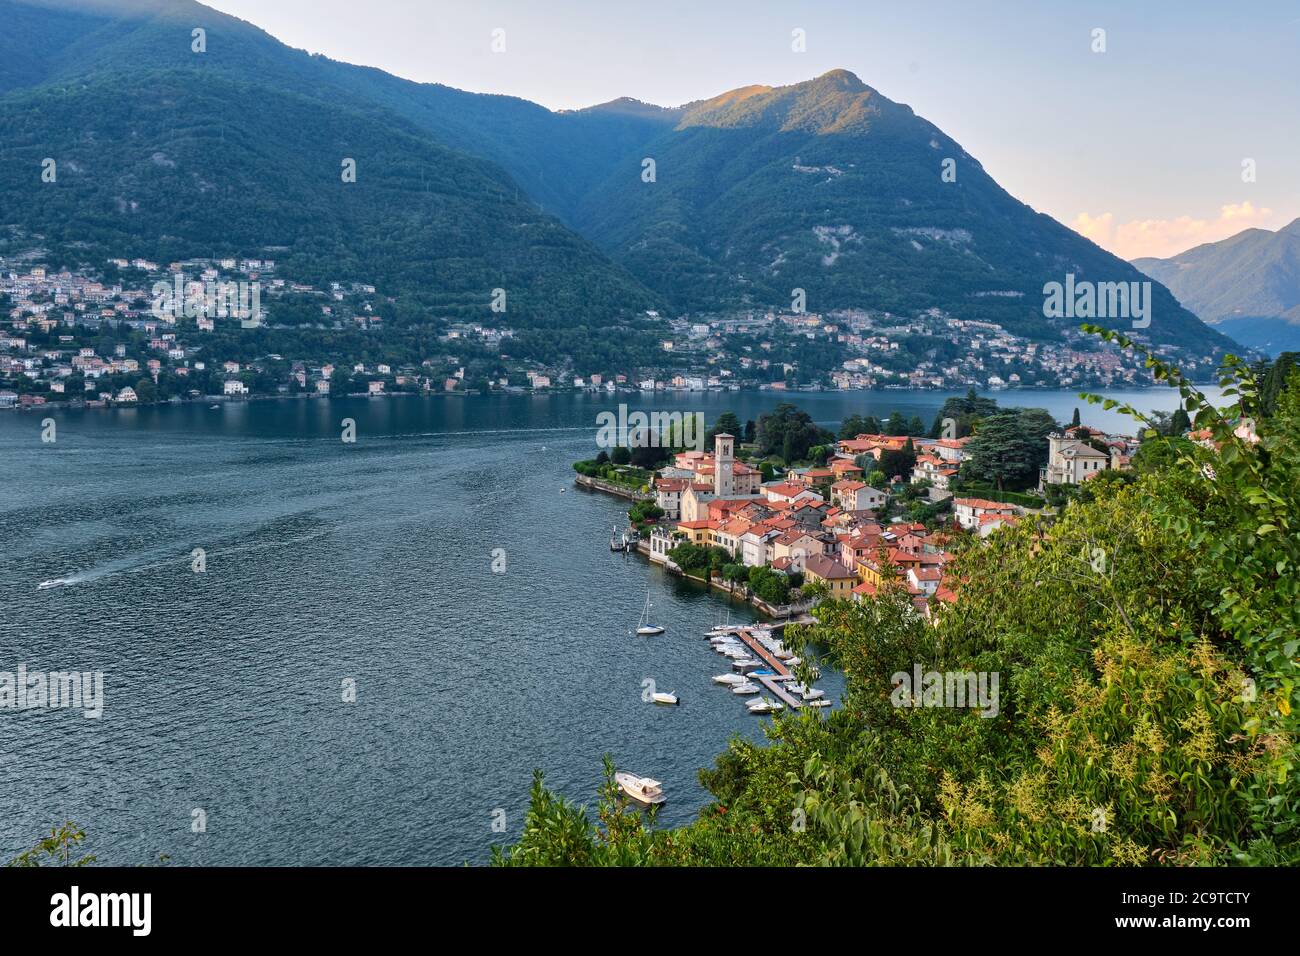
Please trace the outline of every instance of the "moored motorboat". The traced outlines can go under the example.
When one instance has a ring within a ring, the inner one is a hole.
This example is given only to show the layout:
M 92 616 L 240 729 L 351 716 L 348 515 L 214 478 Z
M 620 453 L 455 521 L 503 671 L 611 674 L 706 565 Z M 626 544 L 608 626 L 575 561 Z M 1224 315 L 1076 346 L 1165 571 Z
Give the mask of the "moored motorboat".
M 743 682 L 735 685 L 731 689 L 732 693 L 741 696 L 747 696 L 759 693 L 760 686 L 747 680 Z
M 744 677 L 738 674 L 731 673 L 717 675 L 712 678 L 713 682 L 722 685 L 729 685 L 733 686 L 745 681 Z
M 680 702 L 678 697 L 672 693 L 654 692 L 652 698 L 654 703 L 660 705 L 677 706 Z
M 767 714 L 783 710 L 784 708 L 782 704 L 767 697 L 763 697 L 749 702 L 746 706 L 749 712 L 757 714 Z
M 628 772 L 618 771 L 615 775 L 615 782 L 623 793 L 636 803 L 646 806 L 662 804 L 666 801 L 660 782 L 647 777 L 642 777 Z

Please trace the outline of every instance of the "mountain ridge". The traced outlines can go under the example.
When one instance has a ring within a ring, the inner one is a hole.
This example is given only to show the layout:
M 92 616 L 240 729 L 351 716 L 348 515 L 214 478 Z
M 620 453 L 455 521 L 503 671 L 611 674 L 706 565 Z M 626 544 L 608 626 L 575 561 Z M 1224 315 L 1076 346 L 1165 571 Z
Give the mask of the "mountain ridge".
M 659 107 L 624 97 L 578 111 L 554 112 L 521 98 L 471 93 L 438 84 L 423 84 L 290 48 L 259 28 L 187 0 L 166 6 L 164 16 L 143 16 L 159 4 L 99 2 L 96 9 L 128 11 L 97 24 L 55 0 L 0 0 L 0 11 L 62 10 L 63 52 L 50 61 L 66 65 L 34 77 L 50 96 L 74 96 L 101 77 L 171 69 L 200 83 L 215 76 L 315 99 L 336 108 L 376 114 L 403 136 L 430 137 L 437 146 L 498 169 L 521 190 L 515 198 L 551 214 L 583 240 L 610 261 L 587 260 L 599 286 L 622 290 L 630 311 L 664 305 L 680 313 L 782 307 L 796 287 L 806 290 L 810 310 L 857 307 L 904 316 L 932 309 L 996 322 L 1033 339 L 1060 339 L 1065 326 L 1042 317 L 1042 285 L 1072 272 L 1095 281 L 1126 281 L 1141 275 L 1131 266 L 1005 193 L 961 146 L 932 124 L 841 68 L 787 87 L 747 86 L 678 107 Z M 1159 287 L 1151 339 L 1207 351 L 1231 347 Z M 188 29 L 195 24 L 207 28 L 207 53 L 191 53 Z M 0 104 L 12 102 L 19 63 L 3 75 Z M 37 44 L 56 42 L 28 16 L 17 18 Z M 940 179 L 948 160 L 959 170 L 953 183 Z M 643 181 L 645 159 L 654 159 L 654 182 Z M 606 300 L 584 314 L 617 305 Z
M 1252 227 L 1217 242 L 1204 243 L 1167 258 L 1145 257 L 1133 260 L 1134 266 L 1166 285 L 1186 306 L 1211 325 L 1250 346 L 1264 349 L 1273 354 L 1300 348 L 1300 217 L 1274 231 Z

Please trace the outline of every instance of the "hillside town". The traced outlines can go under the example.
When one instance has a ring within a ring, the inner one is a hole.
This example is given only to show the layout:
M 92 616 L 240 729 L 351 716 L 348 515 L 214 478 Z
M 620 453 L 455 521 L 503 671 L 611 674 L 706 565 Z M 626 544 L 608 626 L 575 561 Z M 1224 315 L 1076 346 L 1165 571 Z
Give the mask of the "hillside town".
M 596 390 L 608 393 L 725 390 L 1031 388 L 1090 386 L 1135 387 L 1150 383 L 1137 359 L 1069 330 L 1056 345 L 1027 341 L 991 323 L 961 320 L 934 310 L 911 320 L 854 309 L 828 313 L 756 313 L 665 321 L 652 311 L 645 317 L 665 330 L 656 356 L 601 370 L 577 368 L 571 356 L 550 364 L 512 357 L 517 333 L 501 315 L 479 322 L 434 318 L 438 348 L 419 355 L 387 345 L 385 315 L 392 304 L 373 284 L 333 281 L 317 284 L 285 278 L 272 258 L 191 259 L 165 264 L 140 258 L 108 260 L 102 274 L 49 270 L 29 255 L 0 260 L 0 408 L 62 402 L 96 406 L 176 400 L 298 395 L 304 396 Z M 258 347 L 272 330 L 320 334 L 309 354 L 287 355 Z M 819 360 L 799 359 L 811 349 Z
M 765 482 L 759 468 L 736 457 L 736 436 L 716 433 L 712 452 L 683 451 L 654 475 L 650 485 L 661 516 L 647 531 L 642 548 L 651 560 L 677 570 L 683 545 L 725 551 L 728 562 L 719 574 L 733 581 L 754 580 L 748 569 L 765 568 L 794 582 L 815 585 L 830 597 L 857 600 L 876 595 L 888 580 L 898 581 L 906 590 L 919 613 L 931 618 L 943 604 L 954 602 L 959 585 L 949 572 L 952 542 L 959 538 L 984 538 L 1048 507 L 1045 499 L 1035 506 L 953 493 L 970 438 L 934 439 L 864 433 L 837 442 L 825 465 L 796 468 Z M 1105 471 L 1127 471 L 1138 448 L 1137 440 L 1078 425 L 1048 435 L 1047 462 L 1040 470 L 1038 491 L 1082 485 Z M 884 487 L 863 481 L 865 458 L 878 463 L 884 453 L 898 450 L 914 444 L 917 462 L 911 474 L 885 476 Z M 910 486 L 923 491 L 925 499 L 941 506 L 940 519 L 928 522 L 909 520 L 895 504 Z

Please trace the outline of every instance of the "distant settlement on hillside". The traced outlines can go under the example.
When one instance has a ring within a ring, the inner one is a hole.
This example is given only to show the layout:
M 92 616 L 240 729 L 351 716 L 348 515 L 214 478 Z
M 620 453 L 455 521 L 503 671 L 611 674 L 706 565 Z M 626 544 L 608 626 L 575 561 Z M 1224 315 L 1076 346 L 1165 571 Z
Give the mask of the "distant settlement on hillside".
M 505 316 L 486 311 L 482 323 L 430 315 L 436 349 L 421 335 L 416 346 L 386 319 L 395 302 L 368 283 L 333 281 L 320 285 L 282 277 L 273 258 L 192 259 L 165 265 L 144 259 L 111 259 L 102 271 L 50 272 L 35 252 L 0 260 L 0 407 L 36 406 L 51 402 L 96 406 L 174 400 L 289 395 L 325 396 L 569 390 L 640 391 L 875 389 L 1035 388 L 1150 385 L 1150 379 L 1137 358 L 1067 328 L 1058 343 L 1029 342 L 992 323 L 966 320 L 934 310 L 909 319 L 861 308 L 824 313 L 761 311 L 667 319 L 649 311 L 644 319 L 663 332 L 648 345 L 621 358 L 622 368 L 585 368 L 593 359 L 533 360 Z M 176 287 L 183 297 L 211 298 L 211 288 L 252 285 L 257 308 L 236 319 L 209 309 L 158 308 L 157 289 Z

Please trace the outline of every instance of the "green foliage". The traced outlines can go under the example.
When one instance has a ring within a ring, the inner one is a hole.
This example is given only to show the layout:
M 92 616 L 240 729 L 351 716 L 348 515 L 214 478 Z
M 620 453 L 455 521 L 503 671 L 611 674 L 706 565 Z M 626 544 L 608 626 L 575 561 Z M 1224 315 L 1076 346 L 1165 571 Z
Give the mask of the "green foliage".
M 758 419 L 756 439 L 760 456 L 779 454 L 787 466 L 807 458 L 813 445 L 834 443 L 834 436 L 817 427 L 808 413 L 789 403 L 782 403 Z
M 656 521 L 664 515 L 664 511 L 653 500 L 645 499 L 636 502 L 629 510 L 629 518 L 632 523 L 638 525 Z
M 952 396 L 945 400 L 933 423 L 929 437 L 937 439 L 943 437 L 944 419 L 951 419 L 955 425 L 955 434 L 951 437 L 962 438 L 971 434 L 976 424 L 980 419 L 996 413 L 999 409 L 997 401 L 991 398 L 981 398 L 973 389 L 968 389 L 966 396 Z
M 789 601 L 791 583 L 789 578 L 766 565 L 751 566 L 748 571 L 748 584 L 753 593 L 770 605 L 783 605 Z
M 73 859 L 73 849 L 80 846 L 86 837 L 84 831 L 74 823 L 68 822 L 63 825 L 52 829 L 49 837 L 42 839 L 31 849 L 22 853 L 7 865 L 11 867 L 39 867 L 43 865 L 53 865 L 79 867 L 87 866 L 95 862 L 96 857 L 89 855 L 83 855 Z
M 735 413 L 729 411 L 721 413 L 713 425 L 706 434 L 706 446 L 711 448 L 716 435 L 722 433 L 730 434 L 739 440 L 743 437 L 744 429 Z
M 1040 409 L 1010 409 L 987 416 L 980 421 L 976 432 L 966 447 L 968 458 L 962 465 L 961 475 L 964 480 L 991 483 L 1001 490 L 1007 487 L 1018 489 L 1036 485 L 1040 469 L 1047 464 L 1048 450 L 1046 436 L 1058 427 L 1051 415 Z
M 905 448 L 900 450 L 890 449 L 882 449 L 878 463 L 879 473 L 882 477 L 882 481 L 892 480 L 896 477 L 901 477 L 904 481 L 908 481 L 915 466 L 917 457 L 915 451 Z

